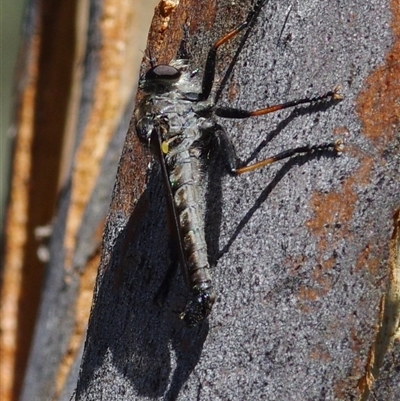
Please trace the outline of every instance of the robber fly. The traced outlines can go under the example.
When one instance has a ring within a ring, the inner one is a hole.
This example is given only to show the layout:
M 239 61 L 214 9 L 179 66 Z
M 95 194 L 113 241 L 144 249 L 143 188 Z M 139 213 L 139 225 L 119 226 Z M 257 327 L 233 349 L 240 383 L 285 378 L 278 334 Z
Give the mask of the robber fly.
M 205 237 L 202 206 L 199 197 L 204 161 L 204 148 L 210 137 L 215 137 L 226 155 L 226 160 L 231 174 L 236 175 L 257 169 L 294 155 L 328 150 L 340 153 L 343 145 L 341 141 L 313 146 L 305 146 L 287 150 L 274 156 L 248 166 L 238 167 L 234 148 L 224 129 L 215 121 L 214 116 L 239 119 L 262 115 L 298 105 L 323 101 L 342 100 L 337 88 L 321 96 L 301 99 L 252 111 L 233 108 L 216 106 L 210 95 L 213 87 L 216 63 L 216 54 L 219 47 L 242 31 L 252 26 L 266 0 L 258 0 L 244 22 L 214 43 L 208 53 L 201 84 L 197 80 L 196 73 L 190 71 L 187 59 L 179 57 L 167 65 L 153 65 L 141 78 L 139 87 L 145 94 L 134 114 L 137 133 L 140 139 L 150 147 L 159 160 L 166 191 L 167 205 L 172 218 L 172 229 L 177 238 L 179 261 L 186 284 L 192 294 L 180 317 L 188 326 L 193 326 L 202 321 L 209 315 L 216 297 L 211 280 Z

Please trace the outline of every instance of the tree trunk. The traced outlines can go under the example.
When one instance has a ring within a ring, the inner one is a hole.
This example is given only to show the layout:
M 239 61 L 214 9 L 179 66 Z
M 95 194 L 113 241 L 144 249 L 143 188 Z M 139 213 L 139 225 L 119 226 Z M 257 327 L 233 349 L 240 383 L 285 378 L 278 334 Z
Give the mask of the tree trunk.
M 169 266 L 164 194 L 158 164 L 149 165 L 131 122 L 124 148 L 104 235 L 103 251 L 75 399 L 141 400 L 148 399 L 181 400 L 302 399 L 399 399 L 398 371 L 392 357 L 398 353 L 399 291 L 399 227 L 400 183 L 398 96 L 399 3 L 361 2 L 325 2 L 285 3 L 267 2 L 242 49 L 220 103 L 253 110 L 315 92 L 322 93 L 340 84 L 345 98 L 340 104 L 301 108 L 243 121 L 223 121 L 243 161 L 257 160 L 290 147 L 343 139 L 346 147 L 341 158 L 327 154 L 301 156 L 236 179 L 225 176 L 213 166 L 208 179 L 206 223 L 210 260 L 217 263 L 212 273 L 218 298 L 208 321 L 192 329 L 184 328 L 176 313 L 183 309 L 187 293 L 180 274 L 172 281 L 170 294 L 162 310 L 151 302 Z M 188 1 L 169 9 L 159 8 L 152 26 L 148 53 L 160 63 L 168 62 L 179 45 L 185 23 L 189 26 L 193 69 L 203 66 L 209 45 L 244 19 L 251 6 L 248 2 L 233 5 L 227 2 L 201 4 Z M 218 72 L 223 72 L 236 49 L 234 40 L 219 51 Z

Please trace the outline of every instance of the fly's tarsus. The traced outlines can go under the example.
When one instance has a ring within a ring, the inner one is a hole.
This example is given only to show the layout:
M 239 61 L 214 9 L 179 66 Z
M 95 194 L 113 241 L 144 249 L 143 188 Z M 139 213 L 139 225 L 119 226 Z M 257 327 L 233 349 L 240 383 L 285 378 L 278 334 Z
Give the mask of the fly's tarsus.
M 229 172 L 235 175 L 246 173 L 298 154 L 329 151 L 339 154 L 343 151 L 343 141 L 292 148 L 249 166 L 238 167 L 236 154 L 232 143 L 222 126 L 216 122 L 215 116 L 227 118 L 245 118 L 259 116 L 300 105 L 341 100 L 340 88 L 336 87 L 323 95 L 294 100 L 256 110 L 245 110 L 227 107 L 219 107 L 215 105 L 219 97 L 218 91 L 211 97 L 215 73 L 217 51 L 219 47 L 236 36 L 240 32 L 246 30 L 243 38 L 247 37 L 261 10 L 268 0 L 258 0 L 244 22 L 212 44 L 208 53 L 202 80 L 198 79 L 198 69 L 190 70 L 188 63 L 187 30 L 176 60 L 172 60 L 169 65 L 155 65 L 151 62 L 151 67 L 141 79 L 139 88 L 145 93 L 134 114 L 137 135 L 141 141 L 150 146 L 160 163 L 170 218 L 170 228 L 175 239 L 177 255 L 171 255 L 171 264 L 168 272 L 167 285 L 173 274 L 172 264 L 176 267 L 178 259 L 186 285 L 191 294 L 184 310 L 180 315 L 180 319 L 188 326 L 194 326 L 203 321 L 210 313 L 216 297 L 211 283 L 210 268 L 205 237 L 204 204 L 201 199 L 204 194 L 204 150 L 212 138 L 216 139 L 225 159 Z M 163 303 L 168 293 L 165 288 L 159 290 L 154 300 L 159 304 Z M 232 71 L 229 67 L 227 75 Z

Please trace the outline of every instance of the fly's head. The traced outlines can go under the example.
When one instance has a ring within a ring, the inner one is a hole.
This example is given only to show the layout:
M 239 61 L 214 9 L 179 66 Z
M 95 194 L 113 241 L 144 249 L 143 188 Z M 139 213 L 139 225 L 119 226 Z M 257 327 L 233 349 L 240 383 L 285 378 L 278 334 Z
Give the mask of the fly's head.
M 157 94 L 161 94 L 173 90 L 175 85 L 180 79 L 182 74 L 180 70 L 171 65 L 164 65 L 162 64 L 154 66 L 147 71 L 140 79 L 139 84 L 140 89 L 147 93 Z
M 176 97 L 186 99 L 188 93 L 198 92 L 200 89 L 197 74 L 199 70 L 189 71 L 188 59 L 175 59 L 170 62 L 170 64 L 163 64 L 152 66 L 140 79 L 139 84 L 139 88 L 148 94 L 162 95 L 171 92 L 177 92 L 181 94 Z
M 208 316 L 211 311 L 213 304 L 215 300 L 215 295 L 210 288 L 205 290 L 199 290 L 193 293 L 193 296 L 187 304 L 184 311 L 180 315 L 180 317 L 188 327 L 193 327 L 204 320 Z

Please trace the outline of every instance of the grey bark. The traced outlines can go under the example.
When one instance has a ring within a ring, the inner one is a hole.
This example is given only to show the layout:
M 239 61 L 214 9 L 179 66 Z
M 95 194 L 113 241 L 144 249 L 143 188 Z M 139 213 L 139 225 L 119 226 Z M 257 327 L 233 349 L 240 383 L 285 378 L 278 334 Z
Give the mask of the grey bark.
M 384 144 L 375 142 L 366 135 L 357 106 L 360 92 L 367 89 L 366 78 L 385 61 L 385 55 L 392 45 L 389 3 L 382 1 L 323 1 L 295 2 L 278 41 L 290 2 L 268 2 L 243 48 L 220 103 L 250 109 L 327 91 L 340 84 L 345 97 L 341 104 L 301 108 L 243 121 L 220 121 L 229 132 L 242 161 L 259 160 L 289 147 L 332 141 L 342 136 L 347 150 L 340 158 L 326 153 L 297 157 L 251 174 L 235 178 L 225 175 L 217 162 L 210 171 L 206 221 L 210 260 L 216 265 L 212 273 L 218 297 L 210 318 L 200 326 L 190 329 L 184 327 L 177 316 L 186 302 L 187 293 L 180 273 L 174 278 L 166 304 L 160 309 L 151 302 L 169 265 L 168 238 L 164 193 L 157 163 L 147 168 L 148 158 L 136 140 L 132 125 L 127 137 L 104 235 L 103 251 L 75 400 L 349 400 L 359 398 L 380 320 L 382 294 L 386 294 L 389 276 L 389 243 L 393 230 L 393 214 L 399 204 L 399 137 L 398 124 L 393 137 L 383 132 Z M 194 68 L 203 66 L 208 45 L 240 21 L 250 7 L 249 1 L 234 5 L 227 1 L 220 1 L 211 31 L 200 24 L 191 32 L 190 41 Z M 225 66 L 235 50 L 238 40 L 222 48 L 218 64 Z M 380 390 L 385 400 L 396 400 L 400 395 L 387 381 Z M 200 15 L 189 14 L 190 21 L 199 21 Z M 392 363 L 388 373 L 398 378 Z M 179 8 L 170 18 L 177 18 Z

